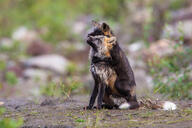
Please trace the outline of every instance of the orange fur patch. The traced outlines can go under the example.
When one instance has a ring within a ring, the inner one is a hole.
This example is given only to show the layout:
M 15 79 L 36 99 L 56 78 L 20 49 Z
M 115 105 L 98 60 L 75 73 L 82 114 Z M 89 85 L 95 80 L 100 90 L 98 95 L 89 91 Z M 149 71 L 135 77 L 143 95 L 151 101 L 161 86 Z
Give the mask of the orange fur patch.
M 112 44 L 110 44 L 108 43 L 110 39 L 105 37 L 104 39 L 104 43 L 103 41 L 105 48 L 106 46 L 107 51 L 106 49 L 105 55 L 108 57 L 112 56 L 110 55 L 110 51 L 108 51 L 112 48 Z
M 112 92 L 112 94 L 119 95 L 119 94 L 115 87 L 115 82 L 117 78 L 117 76 L 115 72 L 114 72 L 108 80 L 107 83 L 109 84 L 107 84 L 110 88 Z
M 107 36 L 112 37 L 112 35 L 110 31 L 107 31 L 103 33 L 105 34 L 103 35 Z

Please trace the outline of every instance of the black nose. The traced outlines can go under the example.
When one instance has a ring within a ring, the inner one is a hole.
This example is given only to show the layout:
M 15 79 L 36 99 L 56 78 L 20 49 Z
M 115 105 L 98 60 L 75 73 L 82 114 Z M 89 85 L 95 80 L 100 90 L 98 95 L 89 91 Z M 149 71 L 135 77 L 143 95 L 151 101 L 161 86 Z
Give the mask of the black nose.
M 91 36 L 89 35 L 88 34 L 87 41 L 89 43 L 91 43 L 93 40 Z

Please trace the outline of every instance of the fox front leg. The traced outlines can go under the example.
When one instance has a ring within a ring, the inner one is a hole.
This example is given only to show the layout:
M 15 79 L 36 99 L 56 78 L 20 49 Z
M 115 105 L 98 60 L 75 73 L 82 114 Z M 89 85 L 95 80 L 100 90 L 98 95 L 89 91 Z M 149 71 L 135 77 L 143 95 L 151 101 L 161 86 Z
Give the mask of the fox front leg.
M 94 105 L 96 97 L 97 97 L 99 86 L 99 84 L 97 80 L 95 80 L 94 88 L 91 95 L 89 103 L 89 107 L 88 105 L 87 109 L 92 109 L 93 105 Z
M 105 93 L 106 84 L 102 83 L 99 87 L 99 93 L 97 103 L 97 109 L 101 109 L 102 108 L 102 104 Z

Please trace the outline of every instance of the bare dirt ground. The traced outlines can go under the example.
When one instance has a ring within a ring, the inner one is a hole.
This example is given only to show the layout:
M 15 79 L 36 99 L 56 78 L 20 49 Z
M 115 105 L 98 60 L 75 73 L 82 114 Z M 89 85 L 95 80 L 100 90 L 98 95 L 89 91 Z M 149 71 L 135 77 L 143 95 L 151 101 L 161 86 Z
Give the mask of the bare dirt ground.
M 85 110 L 82 108 L 88 104 L 88 96 L 75 96 L 66 100 L 60 99 L 44 99 L 38 103 L 31 101 L 18 99 L 6 100 L 1 99 L 1 101 L 5 102 L 5 106 L 7 110 L 1 118 L 9 117 L 14 118 L 24 118 L 24 123 L 23 128 L 34 128 L 38 127 L 49 128 L 109 128 L 126 128 L 130 127 L 137 128 L 192 128 L 192 101 L 187 101 L 177 102 L 179 108 L 174 111 L 152 110 L 148 109 L 130 110 L 108 110 L 104 109 L 100 110 Z

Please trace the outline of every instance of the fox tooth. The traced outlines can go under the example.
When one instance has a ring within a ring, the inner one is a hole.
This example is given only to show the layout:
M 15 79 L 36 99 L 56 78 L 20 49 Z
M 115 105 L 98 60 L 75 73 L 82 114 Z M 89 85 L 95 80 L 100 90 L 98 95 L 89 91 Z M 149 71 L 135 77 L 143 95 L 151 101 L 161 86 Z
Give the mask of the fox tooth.
M 169 101 L 165 101 L 163 104 L 163 110 L 176 110 L 177 107 L 175 103 Z
M 130 108 L 130 104 L 126 102 L 124 103 L 122 103 L 119 107 L 119 109 L 129 109 Z

